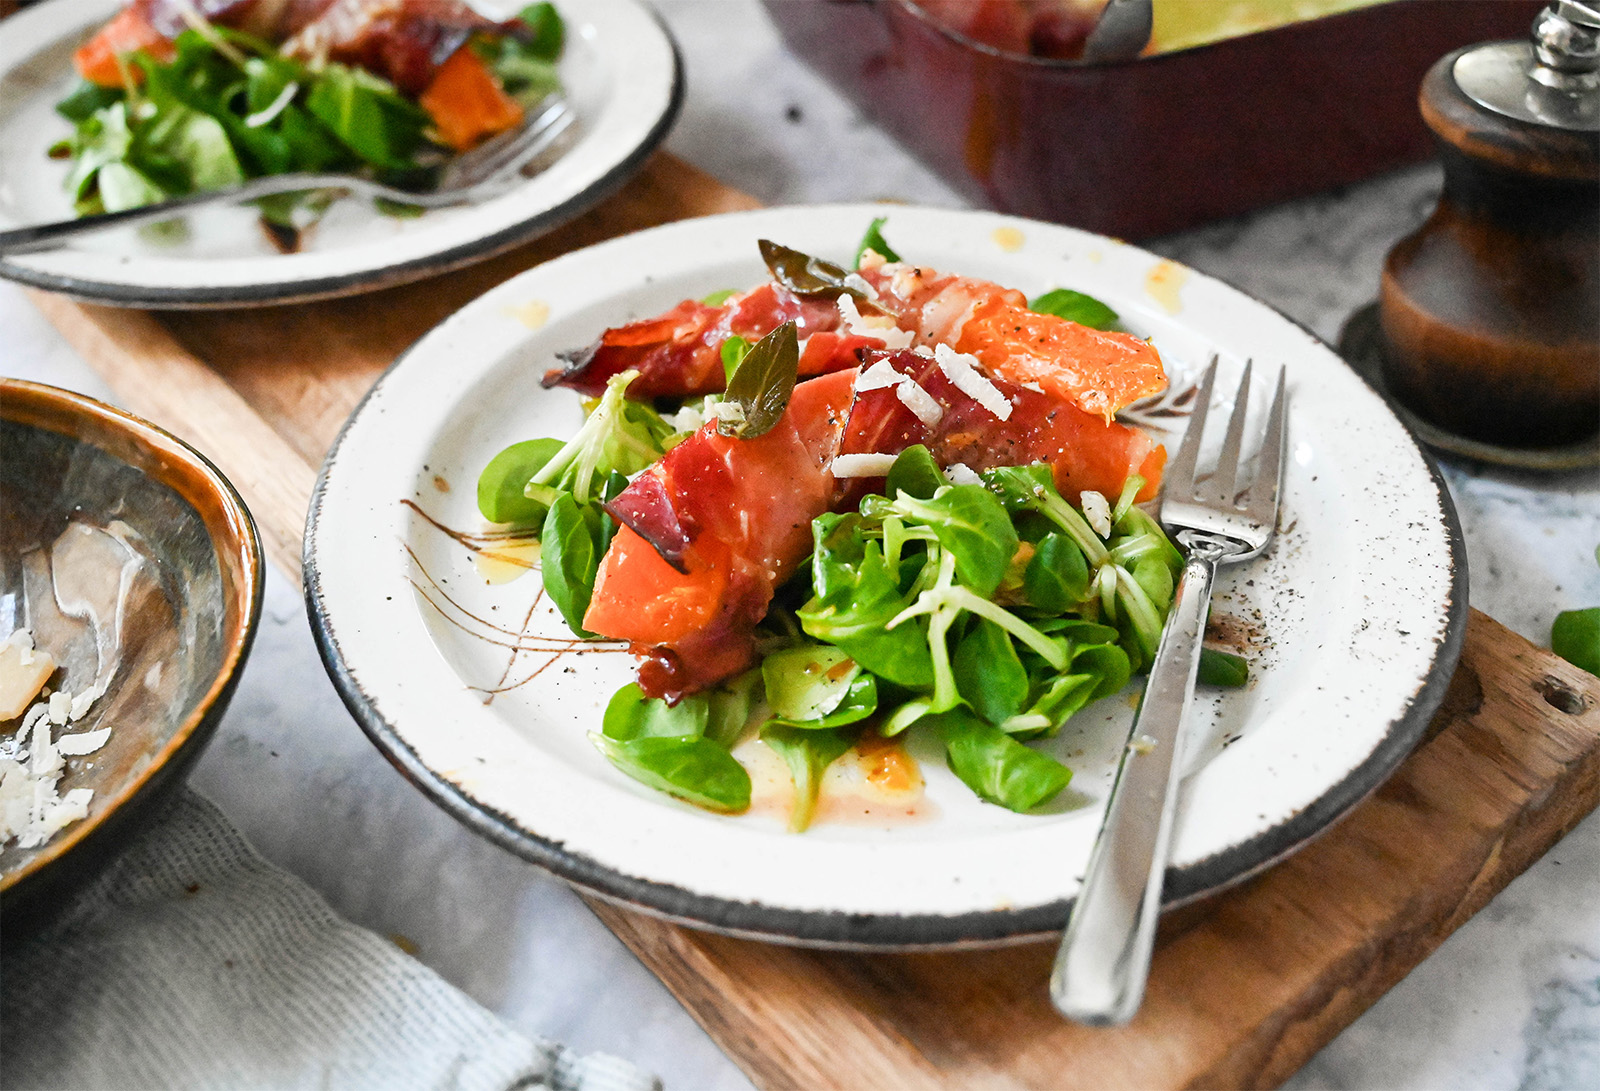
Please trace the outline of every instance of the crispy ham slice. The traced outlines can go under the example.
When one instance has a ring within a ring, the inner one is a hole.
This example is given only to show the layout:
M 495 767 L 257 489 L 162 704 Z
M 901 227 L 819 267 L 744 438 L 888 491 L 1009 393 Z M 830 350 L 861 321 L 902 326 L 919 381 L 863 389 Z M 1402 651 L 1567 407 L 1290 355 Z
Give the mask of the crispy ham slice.
M 753 343 L 788 321 L 794 321 L 803 347 L 798 374 L 812 376 L 856 368 L 861 350 L 884 347 L 884 339 L 843 330 L 839 311 L 832 301 L 801 299 L 777 284 L 766 283 L 715 306 L 688 299 L 659 316 L 608 329 L 593 345 L 565 356 L 566 366 L 548 371 L 542 385 L 567 387 L 597 397 L 610 377 L 633 368 L 641 374 L 628 388 L 628 396 L 640 401 L 661 397 L 699 397 L 725 390 L 726 378 L 720 354 L 722 343 L 733 334 Z
M 1116 497 L 1131 473 L 1139 473 L 1147 480 L 1138 497 L 1141 501 L 1157 495 L 1166 453 L 1141 430 L 1094 416 L 1046 391 L 1035 390 L 990 374 L 984 381 L 1010 408 L 1004 420 L 995 414 L 992 395 L 977 397 L 957 383 L 939 360 L 914 351 L 868 353 L 866 364 L 869 369 L 891 368 L 906 382 L 916 383 L 943 411 L 933 423 L 907 406 L 893 385 L 858 390 L 839 443 L 839 454 L 896 454 L 917 443 L 927 446 L 941 467 L 960 463 L 971 471 L 1041 462 L 1051 465 L 1061 495 L 1074 502 L 1086 490 Z M 856 496 L 881 486 L 881 480 L 866 479 L 855 487 Z
M 1128 333 L 1098 330 L 1029 309 L 1022 293 L 986 281 L 943 275 L 924 267 L 868 259 L 859 274 L 876 294 L 876 304 L 894 318 L 894 327 L 874 331 L 852 301 L 843 305 L 831 299 L 800 299 L 780 285 L 770 282 L 715 307 L 687 299 L 663 315 L 608 330 L 595 344 L 568 357 L 568 366 L 546 373 L 545 386 L 564 385 L 596 397 L 609 377 L 633 367 L 642 373 L 628 391 L 635 399 L 702 396 L 725 388 L 719 348 L 731 333 L 755 341 L 785 321 L 796 320 L 804 346 L 800 374 L 813 375 L 856 366 L 862 350 L 905 347 L 905 337 L 918 346 L 972 356 L 992 375 L 1016 384 L 1032 384 L 1110 424 L 1120 408 L 1166 389 L 1166 377 L 1159 355 L 1149 343 Z
M 898 263 L 864 265 L 861 274 L 878 292 L 878 304 L 896 315 L 901 328 L 914 332 L 917 345 L 932 347 L 943 343 L 959 353 L 973 355 L 994 376 L 1018 384 L 1032 383 L 1108 423 L 1126 405 L 1166 389 L 1166 376 L 1158 353 L 1148 342 L 1127 333 L 1097 330 L 1066 319 L 1029 311 L 1024 294 L 987 281 L 941 275 L 929 269 Z

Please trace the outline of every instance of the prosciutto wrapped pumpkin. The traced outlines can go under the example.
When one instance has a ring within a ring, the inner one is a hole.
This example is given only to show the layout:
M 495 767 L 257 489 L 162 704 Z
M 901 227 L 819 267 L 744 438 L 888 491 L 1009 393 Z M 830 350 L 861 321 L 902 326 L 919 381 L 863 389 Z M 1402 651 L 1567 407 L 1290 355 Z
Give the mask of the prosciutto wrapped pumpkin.
M 865 367 L 801 382 L 777 427 L 754 440 L 722 436 L 710 422 L 641 474 L 605 507 L 622 526 L 601 563 L 583 628 L 600 635 L 629 641 L 643 657 L 639 683 L 647 695 L 672 698 L 707 687 L 748 667 L 755 657 L 756 630 L 779 587 L 811 551 L 811 521 L 825 512 L 853 506 L 874 479 L 857 456 L 892 456 L 917 443 L 927 446 L 941 465 L 962 464 L 971 471 L 1036 462 L 1048 463 L 1063 494 L 1075 499 L 1085 489 L 1116 495 L 1131 474 L 1140 472 L 1153 496 L 1166 454 L 1138 430 L 1100 419 L 1055 396 L 987 375 L 976 361 L 942 348 L 934 352 L 869 350 Z

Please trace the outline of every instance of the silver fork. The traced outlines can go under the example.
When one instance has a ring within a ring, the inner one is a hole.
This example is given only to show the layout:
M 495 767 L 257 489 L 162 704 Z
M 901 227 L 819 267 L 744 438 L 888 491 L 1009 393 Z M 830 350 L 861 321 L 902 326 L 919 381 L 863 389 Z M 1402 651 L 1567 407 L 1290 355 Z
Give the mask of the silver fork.
M 561 95 L 542 104 L 544 108 L 517 127 L 446 163 L 435 189 L 414 192 L 349 174 L 294 173 L 262 177 L 235 187 L 212 190 L 126 210 L 0 231 L 0 255 L 21 254 L 55 247 L 68 238 L 112 227 L 168 220 L 179 214 L 212 204 L 235 204 L 283 193 L 335 189 L 427 209 L 474 203 L 496 197 L 523 182 L 522 169 L 550 147 L 573 123 L 576 115 Z
M 1187 557 L 1140 705 L 1112 787 L 1103 822 L 1054 965 L 1050 986 L 1052 1001 L 1062 1014 L 1088 1025 L 1120 1025 L 1133 1017 L 1144 995 L 1169 850 L 1189 716 L 1213 583 L 1219 566 L 1256 558 L 1272 540 L 1276 523 L 1286 441 L 1285 378 L 1281 370 L 1252 479 L 1239 480 L 1251 368 L 1246 364 L 1215 472 L 1207 478 L 1196 478 L 1196 464 L 1218 365 L 1214 356 L 1204 376 L 1184 441 L 1164 480 L 1161 520 Z

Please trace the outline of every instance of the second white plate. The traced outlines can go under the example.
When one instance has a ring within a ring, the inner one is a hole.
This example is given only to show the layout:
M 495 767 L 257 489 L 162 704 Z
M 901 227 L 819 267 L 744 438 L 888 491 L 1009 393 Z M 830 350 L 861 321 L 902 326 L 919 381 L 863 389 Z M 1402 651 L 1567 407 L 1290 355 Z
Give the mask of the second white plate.
M 680 57 L 666 27 L 640 0 L 563 0 L 558 6 L 567 22 L 567 45 L 559 70 L 578 121 L 573 145 L 547 169 L 507 194 L 474 206 L 435 210 L 410 220 L 383 215 L 367 200 L 347 198 L 335 203 L 296 253 L 280 254 L 268 243 L 251 208 L 208 208 L 187 217 L 183 237 L 156 240 L 129 227 L 83 236 L 56 250 L 0 258 L 0 276 L 97 302 L 163 308 L 258 305 L 346 295 L 410 281 L 491 256 L 572 219 L 619 189 L 667 135 L 680 107 L 683 91 Z M 51 0 L 5 20 L 0 51 L 0 228 L 72 218 L 72 207 L 63 186 L 71 164 L 49 159 L 46 150 L 72 130 L 53 108 L 78 82 L 70 62 L 73 50 L 122 6 L 123 0 Z

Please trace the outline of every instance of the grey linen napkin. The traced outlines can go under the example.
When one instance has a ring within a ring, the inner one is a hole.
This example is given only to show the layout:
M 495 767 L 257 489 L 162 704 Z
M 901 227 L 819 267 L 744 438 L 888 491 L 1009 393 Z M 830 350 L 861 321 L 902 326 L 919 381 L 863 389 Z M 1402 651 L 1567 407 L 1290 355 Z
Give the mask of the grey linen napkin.
M 525 1037 L 389 942 L 336 916 L 314 891 L 257 855 L 211 802 L 186 789 L 116 863 L 46 928 L 7 953 L 0 971 L 0 1083 L 9 1088 L 295 1088 L 474 1089 L 548 1088 L 554 1091 L 649 1091 L 660 1083 L 623 1060 L 602 1054 L 577 1055 L 558 1043 Z

